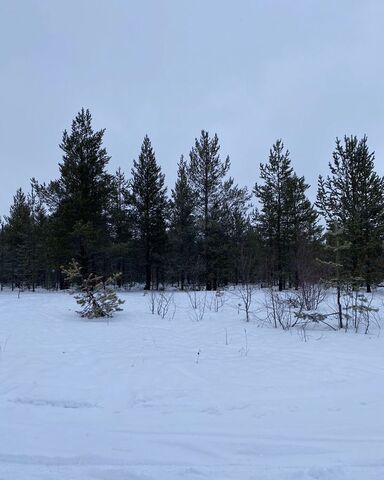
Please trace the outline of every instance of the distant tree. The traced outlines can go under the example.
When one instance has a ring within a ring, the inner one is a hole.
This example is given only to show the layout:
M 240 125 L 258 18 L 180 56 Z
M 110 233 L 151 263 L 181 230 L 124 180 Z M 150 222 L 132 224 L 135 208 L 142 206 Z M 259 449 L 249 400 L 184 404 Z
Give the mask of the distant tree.
M 49 285 L 48 279 L 49 275 L 49 259 L 47 249 L 47 217 L 45 209 L 35 192 L 34 185 L 32 184 L 31 192 L 28 194 L 27 200 L 30 210 L 30 226 L 27 238 L 26 247 L 26 253 L 28 257 L 28 261 L 30 272 L 30 282 L 33 292 L 37 284 L 48 287 Z
M 48 262 L 46 243 L 46 217 L 44 209 L 38 200 L 32 187 L 32 192 L 26 196 L 20 188 L 16 193 L 8 216 L 6 216 L 2 224 L 0 261 L 1 267 L 1 284 L 10 283 L 13 287 L 22 288 L 29 288 L 34 291 L 37 284 L 44 286 L 48 286 L 47 280 Z
M 319 218 L 318 213 L 306 195 L 309 186 L 305 181 L 304 177 L 299 177 L 294 173 L 290 183 L 290 188 L 288 194 L 288 200 L 287 225 L 289 233 L 287 240 L 289 243 L 289 263 L 290 281 L 297 289 L 304 281 L 315 281 L 319 279 L 316 276 L 318 272 L 316 260 L 316 254 L 320 253 L 321 245 L 322 227 L 318 224 Z
M 223 183 L 223 195 L 220 203 L 216 203 L 213 209 L 212 235 L 208 243 L 215 273 L 216 278 L 223 284 L 231 282 L 237 283 L 239 282 L 250 281 L 254 273 L 254 253 L 250 251 L 249 246 L 250 220 L 249 212 L 250 206 L 250 195 L 246 187 L 242 188 L 235 184 L 233 179 L 231 177 Z
M 110 270 L 122 272 L 118 282 L 124 283 L 127 279 L 127 275 L 129 268 L 129 263 L 132 247 L 131 243 L 132 237 L 132 209 L 130 201 L 130 190 L 129 183 L 120 167 L 112 178 L 111 193 L 108 209 L 108 221 L 111 244 L 109 248 L 110 264 Z
M 6 268 L 12 287 L 20 288 L 29 283 L 31 274 L 31 268 L 29 252 L 29 241 L 31 234 L 32 227 L 31 210 L 25 194 L 20 187 L 13 198 L 13 203 L 10 208 L 9 216 L 5 217 L 4 238 L 7 245 L 6 263 Z
M 91 271 L 99 271 L 103 269 L 103 259 L 108 239 L 107 211 L 112 185 L 112 177 L 105 171 L 110 158 L 102 145 L 105 129 L 94 132 L 92 125 L 92 118 L 89 110 L 82 109 L 73 120 L 71 132 L 64 131 L 60 147 L 63 152 L 63 161 L 59 164 L 60 178 L 45 185 L 40 185 L 34 180 L 33 182 L 40 198 L 45 204 L 51 214 L 50 225 L 50 243 L 55 267 L 58 271 L 61 265 L 67 263 L 72 257 L 79 261 L 84 273 Z
M 189 180 L 187 163 L 182 156 L 179 162 L 177 178 L 174 188 L 171 193 L 170 214 L 171 223 L 170 228 L 170 244 L 171 248 L 170 257 L 170 262 L 177 275 L 177 279 L 181 289 L 183 290 L 186 281 L 190 281 L 195 274 L 196 266 L 196 232 L 195 217 L 194 213 L 195 209 L 195 197 Z
M 224 196 L 224 181 L 230 167 L 230 161 L 228 156 L 223 162 L 219 154 L 220 147 L 218 138 L 216 133 L 211 139 L 208 132 L 202 130 L 201 134 L 199 139 L 195 138 L 195 143 L 190 152 L 190 159 L 188 167 L 188 173 L 196 201 L 195 212 L 197 223 L 198 233 L 201 239 L 202 247 L 203 273 L 207 290 L 217 289 L 217 274 L 215 271 L 216 253 L 215 248 L 212 248 L 212 243 L 215 244 L 214 238 L 217 225 L 216 219 L 218 206 L 222 203 Z
M 117 244 L 126 242 L 129 238 L 131 233 L 130 216 L 130 193 L 129 180 L 126 179 L 124 174 L 120 167 L 119 167 L 115 174 L 111 179 L 112 180 L 110 200 L 108 209 L 110 230 L 113 242 Z
M 149 137 L 145 135 L 138 161 L 134 160 L 132 171 L 131 191 L 132 197 L 133 217 L 136 229 L 136 234 L 137 238 L 140 242 L 141 249 L 145 267 L 145 289 L 150 290 L 153 282 L 158 289 L 160 277 L 160 270 L 163 264 L 163 257 L 165 248 L 166 236 L 166 218 L 168 205 L 164 176 L 161 171 L 161 167 L 157 164 L 154 151 L 151 144 Z
M 7 254 L 8 246 L 6 241 L 5 230 L 5 221 L 0 219 L 0 290 L 3 291 L 4 285 L 8 283 L 8 279 L 7 262 Z
M 382 274 L 379 263 L 382 253 L 382 247 L 384 236 L 384 179 L 375 172 L 374 161 L 374 153 L 369 151 L 366 135 L 360 140 L 355 136 L 344 137 L 344 142 L 336 138 L 336 147 L 333 153 L 333 161 L 329 163 L 330 173 L 326 178 L 320 176 L 318 184 L 317 206 L 323 215 L 329 229 L 336 221 L 342 232 L 342 243 L 347 243 L 351 246 L 340 261 L 350 277 L 361 277 L 365 279 L 367 291 L 370 291 L 372 282 L 379 280 Z

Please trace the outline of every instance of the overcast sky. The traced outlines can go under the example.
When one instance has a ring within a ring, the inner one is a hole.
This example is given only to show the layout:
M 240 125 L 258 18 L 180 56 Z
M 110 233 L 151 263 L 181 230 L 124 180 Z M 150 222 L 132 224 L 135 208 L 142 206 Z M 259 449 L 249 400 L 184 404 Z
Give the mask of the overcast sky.
M 289 149 L 295 170 L 312 184 L 310 196 L 314 198 L 318 173 L 326 174 L 336 136 L 347 134 L 368 135 L 370 148 L 376 151 L 376 169 L 384 175 L 384 2 L 380 0 L 150 0 L 39 0 L 0 0 L 0 160 L 1 164 L 0 213 L 7 214 L 15 190 L 19 187 L 28 190 L 31 176 L 45 182 L 57 177 L 61 154 L 58 146 L 64 129 L 69 129 L 74 116 L 83 107 L 91 109 L 95 128 L 106 128 L 105 144 L 111 157 L 110 167 L 111 173 L 119 166 L 129 174 L 145 134 L 149 135 L 169 185 L 173 184 L 180 154 L 187 154 L 202 128 L 219 135 L 223 155 L 231 156 L 231 174 L 239 184 L 252 186 L 258 178 L 259 163 L 267 161 L 270 145 L 280 137 Z

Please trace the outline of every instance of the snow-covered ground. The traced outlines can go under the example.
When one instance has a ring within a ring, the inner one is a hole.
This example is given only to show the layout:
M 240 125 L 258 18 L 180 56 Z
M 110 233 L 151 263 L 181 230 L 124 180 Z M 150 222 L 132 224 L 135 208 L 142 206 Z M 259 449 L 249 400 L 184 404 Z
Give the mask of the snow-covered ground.
M 19 300 L 16 293 L 2 292 L 0 299 L 0 480 L 89 480 L 198 480 L 278 480 L 380 480 L 384 479 L 384 336 L 375 331 L 368 335 L 320 330 L 308 331 L 307 342 L 297 331 L 283 332 L 255 322 L 245 323 L 232 300 L 218 312 L 207 309 L 203 319 L 197 323 L 185 293 L 175 293 L 176 313 L 164 319 L 150 313 L 147 297 L 141 292 L 121 294 L 125 301 L 124 309 L 109 322 L 85 321 L 75 314 L 76 306 L 72 298 L 64 293 L 23 293 Z

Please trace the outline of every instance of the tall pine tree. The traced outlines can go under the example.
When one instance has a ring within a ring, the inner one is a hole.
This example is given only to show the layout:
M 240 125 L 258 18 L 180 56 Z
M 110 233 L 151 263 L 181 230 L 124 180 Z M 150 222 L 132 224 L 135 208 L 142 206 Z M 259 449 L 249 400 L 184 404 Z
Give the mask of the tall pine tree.
M 333 153 L 333 161 L 329 163 L 330 173 L 326 178 L 319 176 L 317 201 L 317 205 L 324 217 L 329 228 L 336 222 L 342 232 L 342 242 L 347 243 L 351 246 L 342 259 L 342 263 L 351 277 L 363 277 L 366 283 L 367 291 L 371 291 L 371 283 L 381 278 L 382 273 L 379 263 L 382 253 L 382 244 L 384 237 L 384 179 L 375 172 L 374 161 L 374 153 L 369 151 L 366 135 L 360 140 L 355 136 L 345 136 L 343 141 L 336 139 L 336 147 Z
M 211 290 L 217 288 L 217 274 L 215 266 L 217 258 L 217 210 L 224 198 L 224 181 L 230 167 L 230 161 L 228 156 L 223 162 L 219 153 L 220 147 L 218 137 L 216 134 L 211 138 L 207 131 L 202 130 L 201 134 L 199 139 L 195 138 L 195 143 L 190 152 L 190 160 L 188 168 L 189 177 L 196 201 L 195 213 L 197 221 L 198 232 L 202 242 L 202 248 L 203 272 L 206 289 Z
M 170 262 L 174 271 L 177 276 L 177 281 L 183 291 L 186 280 L 189 283 L 195 278 L 196 262 L 196 231 L 194 209 L 195 211 L 195 197 L 190 182 L 188 174 L 187 164 L 182 155 L 178 167 L 178 171 L 176 183 L 171 195 L 171 224 L 170 233 L 171 255 Z
M 153 284 L 158 288 L 159 283 L 164 260 L 164 256 L 166 237 L 166 218 L 168 206 L 164 176 L 161 171 L 161 167 L 157 164 L 155 154 L 148 136 L 146 135 L 142 144 L 141 151 L 138 160 L 134 160 L 132 171 L 131 189 L 133 212 L 133 216 L 136 228 L 136 237 L 139 242 L 141 252 L 145 268 L 145 289 L 149 290 Z
M 305 181 L 304 177 L 299 177 L 295 174 L 292 175 L 288 197 L 287 228 L 289 233 L 287 239 L 290 248 L 289 255 L 289 269 L 290 275 L 289 282 L 297 288 L 304 282 L 313 282 L 318 280 L 317 276 L 318 272 L 316 257 L 321 247 L 321 242 L 322 228 L 318 223 L 319 217 L 318 213 L 306 195 L 309 186 Z
M 13 198 L 13 203 L 10 208 L 9 216 L 5 217 L 4 237 L 7 247 L 5 268 L 8 278 L 11 283 L 12 287 L 21 288 L 25 286 L 30 286 L 32 279 L 32 269 L 31 262 L 32 258 L 30 250 L 30 241 L 32 229 L 32 222 L 31 209 L 26 196 L 20 187 Z
M 106 168 L 110 159 L 103 145 L 104 129 L 94 132 L 92 125 L 92 118 L 89 110 L 82 109 L 73 120 L 71 132 L 64 131 L 60 148 L 63 152 L 63 159 L 59 164 L 60 178 L 45 185 L 39 185 L 34 181 L 35 186 L 41 199 L 45 202 L 51 214 L 50 225 L 51 239 L 50 243 L 55 266 L 57 270 L 72 258 L 76 259 L 80 264 L 85 274 L 89 272 L 102 272 L 104 268 L 104 261 L 105 249 L 108 244 L 108 231 L 107 212 L 112 185 L 112 177 L 107 173 Z
M 132 210 L 130 202 L 130 190 L 129 183 L 120 167 L 119 167 L 112 179 L 112 186 L 110 200 L 108 210 L 108 219 L 109 233 L 111 240 L 111 244 L 109 250 L 110 273 L 118 271 L 122 274 L 117 278 L 120 285 L 130 279 L 129 272 L 130 274 L 132 260 L 131 256 L 132 252 L 131 244 L 132 236 Z
M 254 191 L 260 205 L 256 215 L 257 227 L 264 244 L 266 278 L 272 283 L 277 282 L 280 291 L 286 287 L 287 283 L 298 285 L 299 279 L 299 253 L 303 246 L 315 241 L 320 232 L 317 222 L 317 214 L 305 194 L 308 187 L 303 177 L 298 177 L 291 166 L 290 153 L 284 147 L 282 140 L 277 140 L 270 150 L 268 163 L 260 165 L 261 184 L 256 184 Z

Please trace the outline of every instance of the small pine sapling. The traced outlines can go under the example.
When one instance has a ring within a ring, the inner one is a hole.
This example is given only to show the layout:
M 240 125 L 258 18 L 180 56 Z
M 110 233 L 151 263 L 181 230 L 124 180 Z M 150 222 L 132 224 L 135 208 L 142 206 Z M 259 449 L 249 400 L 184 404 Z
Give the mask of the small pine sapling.
M 78 283 L 79 287 L 74 296 L 75 300 L 82 308 L 78 313 L 83 317 L 91 319 L 92 318 L 112 317 L 114 312 L 123 310 L 119 307 L 125 302 L 118 298 L 116 293 L 112 287 L 118 280 L 120 274 L 114 274 L 103 281 L 103 277 L 92 273 L 87 276 L 82 274 L 80 265 L 73 259 L 67 267 L 61 267 L 67 281 L 72 284 Z
M 350 243 L 341 241 L 344 230 L 339 224 L 337 220 L 334 220 L 332 224 L 332 228 L 328 233 L 331 241 L 326 245 L 326 249 L 334 255 L 334 259 L 330 261 L 319 260 L 321 264 L 328 266 L 333 273 L 333 277 L 328 280 L 329 286 L 336 288 L 336 294 L 337 312 L 334 313 L 338 318 L 338 323 L 339 329 L 344 328 L 344 321 L 343 323 L 344 316 L 342 306 L 342 299 L 343 295 L 348 289 L 351 284 L 351 277 L 343 271 L 345 266 L 341 262 L 341 256 L 342 252 L 350 249 Z

